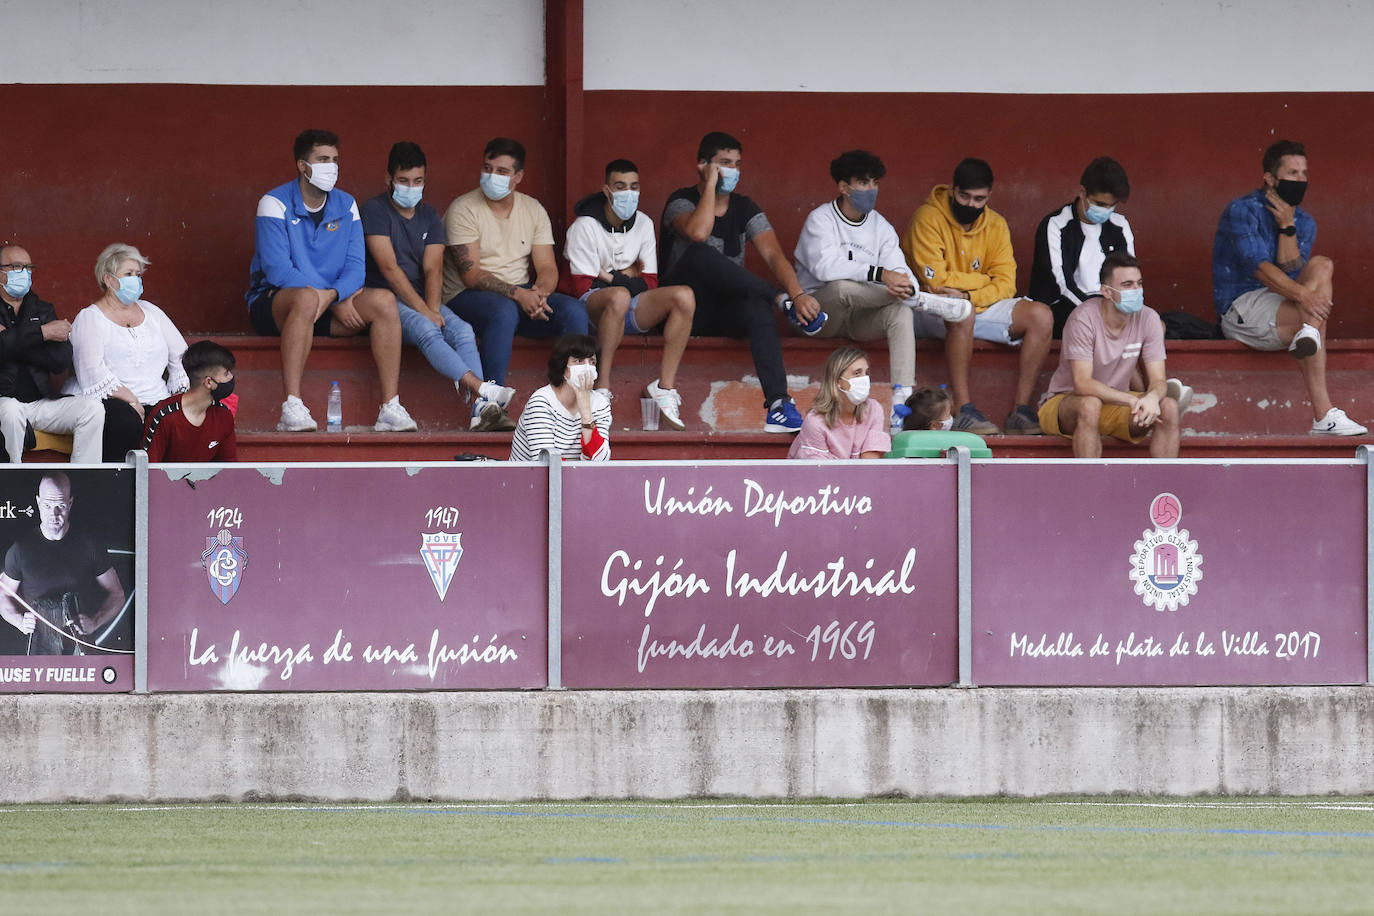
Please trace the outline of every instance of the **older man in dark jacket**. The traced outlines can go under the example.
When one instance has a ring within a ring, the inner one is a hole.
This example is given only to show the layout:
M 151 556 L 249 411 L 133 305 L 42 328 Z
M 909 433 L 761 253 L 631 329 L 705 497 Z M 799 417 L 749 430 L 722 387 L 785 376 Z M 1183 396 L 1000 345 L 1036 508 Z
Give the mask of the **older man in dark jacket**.
M 0 248 L 0 428 L 10 463 L 21 462 L 27 428 L 74 436 L 72 463 L 100 463 L 104 413 L 100 400 L 84 397 L 55 397 L 50 375 L 72 370 L 71 322 L 57 318 L 54 306 L 38 297 L 31 289 L 33 265 L 27 250 L 14 244 Z

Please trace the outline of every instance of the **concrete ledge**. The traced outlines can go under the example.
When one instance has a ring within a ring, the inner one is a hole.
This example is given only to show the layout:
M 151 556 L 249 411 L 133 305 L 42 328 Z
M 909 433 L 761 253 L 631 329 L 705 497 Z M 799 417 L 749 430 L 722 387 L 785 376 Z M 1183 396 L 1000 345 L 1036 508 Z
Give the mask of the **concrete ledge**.
M 44 695 L 0 696 L 0 802 L 316 799 L 320 800 L 662 798 L 701 796 L 814 797 L 1099 794 L 1374 794 L 1374 689 L 1344 688 L 1242 688 L 725 691 L 175 695 L 95 697 Z

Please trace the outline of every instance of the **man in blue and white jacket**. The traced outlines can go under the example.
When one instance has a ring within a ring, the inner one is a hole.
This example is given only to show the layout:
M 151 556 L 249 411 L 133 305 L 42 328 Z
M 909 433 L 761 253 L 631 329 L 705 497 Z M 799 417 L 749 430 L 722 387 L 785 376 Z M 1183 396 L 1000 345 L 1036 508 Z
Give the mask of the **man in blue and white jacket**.
M 398 399 L 401 327 L 394 298 L 358 296 L 364 282 L 364 237 L 360 214 L 353 196 L 334 188 L 338 174 L 338 136 L 330 131 L 312 129 L 302 132 L 293 143 L 297 178 L 267 193 L 259 200 L 255 224 L 255 250 L 247 299 L 251 324 L 260 335 L 281 337 L 284 401 L 277 429 L 281 431 L 312 431 L 318 426 L 300 396 L 300 385 L 313 336 L 353 336 L 368 328 L 373 356 L 379 372 L 383 400 L 374 429 L 378 431 L 409 431 L 418 428 Z
M 861 149 L 842 153 L 830 165 L 831 178 L 836 182 L 837 197 L 809 213 L 794 253 L 797 277 L 804 291 L 812 295 L 830 317 L 815 337 L 845 337 L 857 341 L 888 339 L 894 406 L 905 402 L 914 388 L 915 364 L 914 311 L 929 312 L 942 320 L 960 322 L 972 313 L 968 300 L 947 298 L 920 291 L 912 277 L 894 228 L 875 208 L 879 182 L 886 170 L 879 157 Z

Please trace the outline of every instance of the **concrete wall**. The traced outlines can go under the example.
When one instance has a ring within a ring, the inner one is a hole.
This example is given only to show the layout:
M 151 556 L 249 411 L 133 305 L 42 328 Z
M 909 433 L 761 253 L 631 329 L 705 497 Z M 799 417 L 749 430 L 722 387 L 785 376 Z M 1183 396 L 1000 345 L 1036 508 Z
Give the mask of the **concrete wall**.
M 302 798 L 335 800 L 476 799 L 490 800 L 718 796 L 860 797 L 869 795 L 1230 794 L 1363 794 L 1374 792 L 1374 691 L 1367 688 L 721 691 L 252 695 L 0 696 L 0 802 Z

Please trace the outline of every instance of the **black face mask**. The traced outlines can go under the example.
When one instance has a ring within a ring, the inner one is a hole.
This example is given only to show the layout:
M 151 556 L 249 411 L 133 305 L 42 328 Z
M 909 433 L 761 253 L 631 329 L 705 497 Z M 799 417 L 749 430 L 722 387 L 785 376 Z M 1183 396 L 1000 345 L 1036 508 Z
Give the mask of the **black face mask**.
M 1281 179 L 1277 181 L 1276 193 L 1283 201 L 1291 206 L 1298 206 L 1304 198 L 1308 183 L 1304 181 Z
M 212 400 L 217 403 L 229 397 L 233 393 L 236 379 L 232 378 L 230 380 L 217 383 L 218 387 L 211 392 Z
M 949 205 L 951 213 L 960 224 L 967 225 L 974 223 L 983 212 L 984 208 L 964 205 L 957 202 L 951 192 L 949 199 Z

